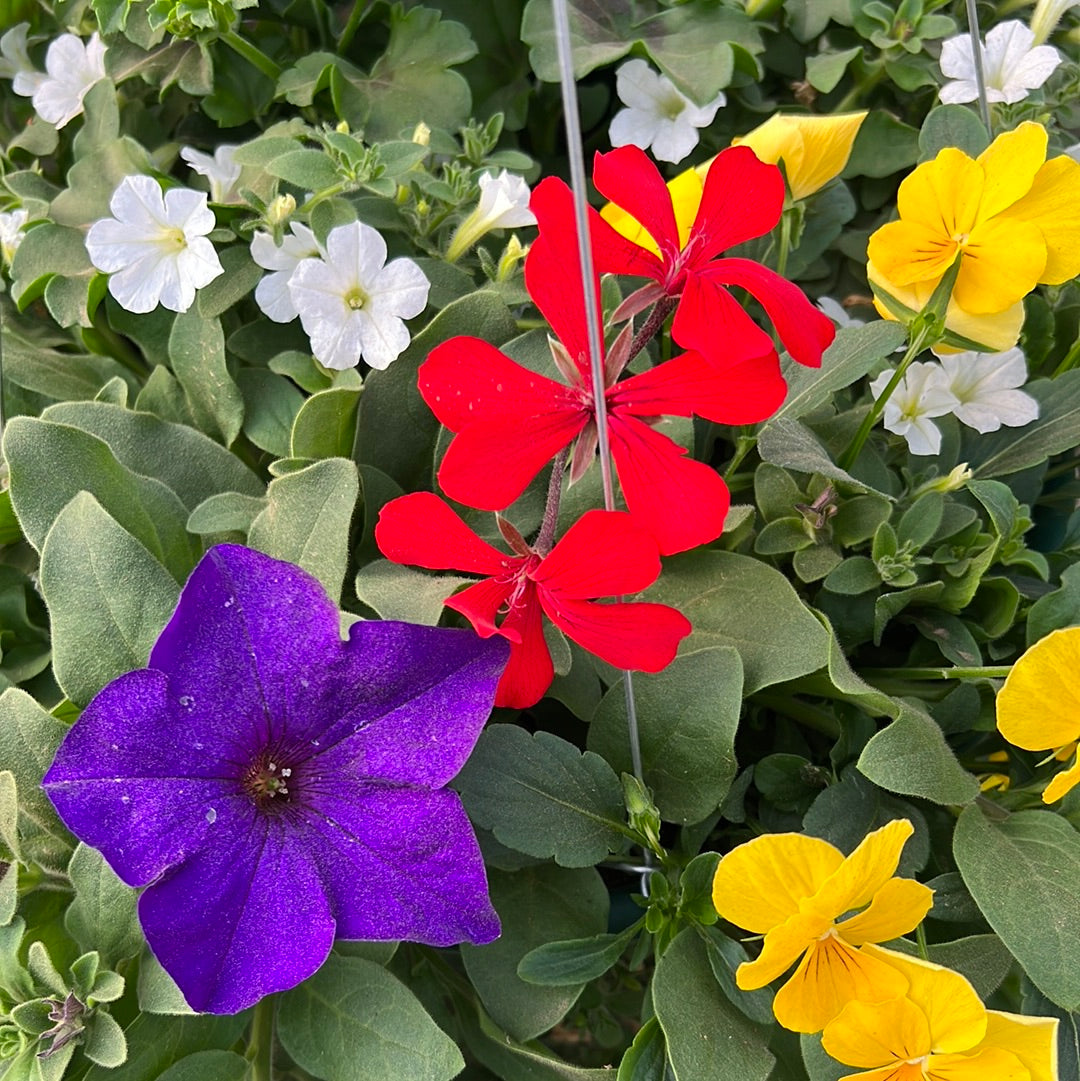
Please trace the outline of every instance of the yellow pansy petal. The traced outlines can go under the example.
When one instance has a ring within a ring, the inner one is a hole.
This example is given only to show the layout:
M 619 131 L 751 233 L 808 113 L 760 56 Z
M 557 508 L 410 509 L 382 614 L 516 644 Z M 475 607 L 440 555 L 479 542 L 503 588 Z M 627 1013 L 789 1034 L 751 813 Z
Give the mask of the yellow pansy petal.
M 851 1001 L 825 1028 L 822 1035 L 823 1047 L 830 1056 L 847 1066 L 877 1067 L 927 1055 L 931 1049 L 930 1029 L 924 1014 L 914 1003 L 905 997 L 877 1003 Z
M 680 248 L 685 248 L 702 199 L 703 187 L 703 177 L 696 169 L 690 169 L 680 174 L 668 183 L 667 187 L 671 193 L 672 201 L 678 232 Z
M 870 833 L 823 884 L 813 897 L 803 904 L 803 910 L 833 919 L 850 910 L 861 908 L 869 903 L 877 892 L 895 872 L 904 845 L 915 829 L 907 819 L 896 819 L 879 829 Z
M 905 285 L 940 278 L 954 261 L 958 248 L 958 244 L 940 230 L 935 230 L 920 222 L 897 221 L 888 223 L 874 232 L 868 242 L 868 257 L 889 280 Z
M 901 1064 L 887 1066 L 876 1070 L 844 1075 L 838 1081 L 926 1081 L 920 1064 L 899 1063 Z
M 898 192 L 898 212 L 903 221 L 922 224 L 945 240 L 949 238 L 957 240 L 971 232 L 977 222 L 985 178 L 982 167 L 957 148 L 946 147 L 932 160 L 919 165 L 900 185 Z
M 787 971 L 811 944 L 830 927 L 829 923 L 812 916 L 797 914 L 766 934 L 759 956 L 755 960 L 741 964 L 736 973 L 736 984 L 743 990 L 754 990 L 763 987 Z
M 660 259 L 660 251 L 658 246 L 651 236 L 640 223 L 622 208 L 613 203 L 608 203 L 600 211 L 601 217 L 609 223 L 618 233 L 637 245 L 651 252 Z
M 1027 750 L 1047 750 L 1062 745 L 1080 737 L 1080 679 L 1076 676 L 1080 665 L 1080 626 L 1054 631 L 1026 651 L 1013 666 L 997 698 L 997 727 L 1008 742 Z
M 887 941 L 908 933 L 921 922 L 933 904 L 933 889 L 911 879 L 891 878 L 879 889 L 868 907 L 855 916 L 837 925 L 837 933 L 852 946 Z
M 1040 124 L 1028 121 L 1021 124 L 1014 130 L 1000 134 L 976 160 L 984 170 L 985 178 L 979 215 L 981 221 L 1007 209 L 1028 193 L 1038 172 L 1045 162 L 1048 134 Z
M 756 933 L 768 932 L 799 912 L 802 899 L 812 896 L 844 861 L 843 853 L 825 841 L 800 834 L 764 834 L 742 845 L 723 857 L 718 866 L 713 883 L 713 901 L 718 913 L 731 923 Z
M 999 219 L 1022 220 L 1036 225 L 1042 232 L 1047 251 L 1047 263 L 1040 281 L 1049 284 L 1060 284 L 1080 274 L 1080 164 L 1065 155 L 1049 160 L 1039 169 L 1029 192 L 999 215 Z
M 993 1047 L 1003 1049 L 1016 1055 L 1028 1070 L 1032 1081 L 1058 1081 L 1058 1054 L 1057 1035 L 1059 1023 L 1057 1018 L 1016 1015 L 992 1010 L 987 1012 L 987 1031 L 984 1039 L 976 1050 Z
M 875 1002 L 901 997 L 907 989 L 907 979 L 899 970 L 851 946 L 831 934 L 813 943 L 789 981 L 779 989 L 774 998 L 774 1014 L 781 1025 L 794 1031 L 810 1033 L 820 1031 L 851 1001 Z
M 930 1081 L 1030 1081 L 1030 1073 L 1016 1056 L 1008 1052 L 994 1048 L 985 1050 L 971 1056 L 950 1054 L 946 1055 L 932 1055 L 927 1063 L 925 1077 Z
M 802 134 L 795 117 L 782 114 L 774 114 L 769 120 L 745 135 L 732 139 L 732 145 L 747 145 L 761 161 L 777 165 L 783 160 L 786 175 L 794 197 L 795 186 L 793 180 L 803 172 L 805 151 Z
M 954 287 L 953 297 L 963 309 L 977 315 L 1004 311 L 1020 300 L 1036 286 L 1044 271 L 1047 255 L 1042 232 L 1032 223 L 999 218 L 978 224 L 964 246 L 960 272 Z
M 1057 801 L 1080 782 L 1080 759 L 1072 767 L 1059 773 L 1053 777 L 1043 792 L 1042 796 L 1043 802 L 1049 804 Z
M 977 1047 L 984 1038 L 987 1027 L 987 1013 L 976 991 L 962 975 L 942 966 L 869 944 L 862 949 L 862 953 L 894 968 L 906 978 L 909 984 L 907 996 L 926 1016 L 931 1036 L 930 1050 L 941 1053 L 969 1052 Z

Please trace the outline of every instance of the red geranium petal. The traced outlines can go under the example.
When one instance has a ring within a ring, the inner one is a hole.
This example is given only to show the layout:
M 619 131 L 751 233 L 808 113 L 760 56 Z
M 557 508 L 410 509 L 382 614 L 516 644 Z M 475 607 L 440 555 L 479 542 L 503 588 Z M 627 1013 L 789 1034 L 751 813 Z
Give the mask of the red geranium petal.
M 765 309 L 785 347 L 794 360 L 808 367 L 820 367 L 822 353 L 836 337 L 833 321 L 811 303 L 800 288 L 759 263 L 744 258 L 727 258 L 712 262 L 699 276 L 719 284 L 740 286 L 752 293 Z
M 661 568 L 656 542 L 627 512 L 590 510 L 575 522 L 549 554 L 529 576 L 551 594 L 577 599 L 586 599 L 634 593 L 646 588 L 656 580 Z
M 688 275 L 672 325 L 672 336 L 683 348 L 697 352 L 708 362 L 724 370 L 747 359 L 765 357 L 775 351 L 771 337 L 757 325 L 747 312 L 711 273 L 704 271 Z
M 597 153 L 594 158 L 593 181 L 600 193 L 627 212 L 644 227 L 656 243 L 666 262 L 674 261 L 681 249 L 671 194 L 657 167 L 641 149 L 631 144 L 605 153 Z
M 518 641 L 511 641 L 510 659 L 497 687 L 494 705 L 509 708 L 526 708 L 537 703 L 550 686 L 554 675 L 553 663 L 543 633 L 541 608 L 534 585 L 529 583 L 521 599 L 504 621 L 502 630 L 505 635 L 514 634 Z
M 767 233 L 776 226 L 781 216 L 785 195 L 782 175 L 777 166 L 761 162 L 748 146 L 730 147 L 716 156 L 706 176 L 700 206 L 691 230 L 694 246 L 691 256 L 693 267 L 700 267 L 724 250 Z
M 654 253 L 630 240 L 618 232 L 598 213 L 590 207 L 589 218 L 594 260 L 597 272 L 647 277 L 662 283 L 665 278 L 664 264 Z
M 693 630 L 690 622 L 677 610 L 662 604 L 634 602 L 603 603 L 557 596 L 541 589 L 539 597 L 547 615 L 567 636 L 590 652 L 618 668 L 654 672 L 661 670 L 674 658 L 679 642 Z
M 504 573 L 508 557 L 480 538 L 443 500 L 431 493 L 418 492 L 393 499 L 382 508 L 374 533 L 376 542 L 381 552 L 391 561 L 436 570 L 457 570 L 488 575 Z
M 629 416 L 611 417 L 611 445 L 619 480 L 628 509 L 637 522 L 655 537 L 661 555 L 673 554 L 710 542 L 721 534 L 730 501 L 728 489 L 717 472 L 709 466 L 689 458 L 685 450 L 641 421 Z
M 418 386 L 422 397 L 442 424 L 455 433 L 471 424 L 521 414 L 541 413 L 550 408 L 552 403 L 568 400 L 571 392 L 561 383 L 532 371 L 515 362 L 489 343 L 475 337 L 457 336 L 434 348 L 418 370 Z
M 771 350 L 767 356 L 750 358 L 721 369 L 705 361 L 697 352 L 687 352 L 617 384 L 607 392 L 608 409 L 640 417 L 652 417 L 664 415 L 689 416 L 693 414 L 724 424 L 743 424 L 756 423 L 767 418 L 782 404 L 787 389 L 775 352 Z
M 479 635 L 485 638 L 501 633 L 514 644 L 520 636 L 511 629 L 497 627 L 496 618 L 512 592 L 515 584 L 512 579 L 499 581 L 491 577 L 464 589 L 447 598 L 443 604 L 465 616 Z M 523 560 L 518 559 L 513 561 L 520 564 Z
M 469 425 L 454 438 L 447 449 L 438 472 L 439 484 L 450 497 L 468 506 L 486 510 L 503 510 L 515 501 L 543 467 L 585 427 L 590 416 L 581 408 L 551 406 L 546 412 L 529 415 L 508 414 L 499 420 Z

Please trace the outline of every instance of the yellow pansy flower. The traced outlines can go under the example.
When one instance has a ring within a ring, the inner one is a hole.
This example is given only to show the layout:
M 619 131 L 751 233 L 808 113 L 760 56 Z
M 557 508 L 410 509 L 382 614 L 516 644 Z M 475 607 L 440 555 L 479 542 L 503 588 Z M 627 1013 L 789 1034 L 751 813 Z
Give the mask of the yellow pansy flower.
M 865 951 L 884 963 L 890 964 L 909 981 L 906 996 L 879 1002 L 851 1001 L 823 1031 L 823 1047 L 834 1059 L 847 1065 L 863 1068 L 863 1072 L 846 1075 L 845 1081 L 1057 1081 L 1056 1044 L 1057 1018 L 1024 1018 L 987 1010 L 966 978 L 940 966 L 869 945 Z
M 1045 161 L 1048 134 L 1041 125 L 1029 121 L 1001 135 L 975 160 L 956 148 L 946 147 L 933 159 L 917 167 L 900 185 L 898 197 L 899 220 L 884 225 L 869 238 L 868 257 L 880 278 L 899 287 L 922 285 L 930 292 L 960 254 L 961 262 L 952 297 L 959 308 L 973 316 L 984 316 L 1009 310 L 1039 283 L 1060 284 L 1080 274 L 1080 164 L 1064 156 Z
M 713 881 L 713 901 L 720 916 L 734 924 L 765 937 L 758 959 L 740 965 L 735 979 L 742 990 L 761 989 L 802 958 L 795 972 L 774 997 L 774 1013 L 782 1026 L 800 1032 L 817 1032 L 854 998 L 872 1001 L 902 996 L 908 983 L 896 969 L 861 949 L 865 944 L 890 940 L 913 930 L 932 905 L 932 890 L 911 879 L 893 878 L 903 846 L 914 830 L 910 822 L 901 818 L 868 835 L 849 857 L 824 840 L 800 834 L 765 834 L 738 847 L 721 859 Z
M 1062 760 L 1074 756 L 1080 731 L 1080 626 L 1055 631 L 1038 641 L 1015 662 L 997 698 L 997 726 L 1003 737 L 1015 746 L 1031 751 L 1051 751 Z M 1056 775 L 1043 792 L 1043 802 L 1050 803 L 1061 798 L 1080 781 L 1080 759 L 1070 767 Z
M 775 115 L 750 133 L 732 140 L 732 145 L 748 145 L 762 162 L 777 164 L 783 159 L 788 185 L 794 200 L 803 199 L 814 193 L 839 174 L 847 164 L 855 137 L 862 122 L 868 114 L 864 112 L 826 116 Z M 668 183 L 682 247 L 686 244 L 701 201 L 705 178 L 716 156 L 680 174 Z M 601 210 L 601 216 L 623 236 L 659 256 L 659 249 L 644 228 L 622 208 L 610 203 Z
M 760 160 L 774 164 L 783 163 L 792 199 L 797 201 L 812 195 L 841 173 L 847 164 L 855 138 L 868 112 L 821 115 L 775 114 L 767 121 L 747 134 L 732 140 L 732 145 L 748 145 Z

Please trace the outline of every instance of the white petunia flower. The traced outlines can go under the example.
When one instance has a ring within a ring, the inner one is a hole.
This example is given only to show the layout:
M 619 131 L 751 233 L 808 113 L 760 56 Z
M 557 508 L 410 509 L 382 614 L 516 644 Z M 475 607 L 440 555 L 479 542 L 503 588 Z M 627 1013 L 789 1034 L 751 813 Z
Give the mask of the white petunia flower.
M 478 205 L 462 222 L 455 232 L 446 254 L 446 260 L 453 262 L 484 235 L 493 229 L 510 228 L 536 225 L 536 217 L 529 208 L 530 190 L 524 179 L 503 169 L 497 176 L 486 174 L 480 177 L 479 184 L 481 193 Z
M 1013 427 L 1026 425 L 1039 417 L 1039 404 L 1034 398 L 1018 389 L 1027 381 L 1027 371 L 1024 355 L 1018 347 L 1005 352 L 993 354 L 969 352 L 941 356 L 940 361 L 945 376 L 944 385 L 957 401 L 952 411 L 961 422 L 981 433 L 997 431 L 1002 425 Z
M 944 415 L 952 411 L 958 402 L 945 385 L 943 369 L 934 362 L 916 362 L 911 364 L 885 405 L 883 422 L 886 429 L 905 438 L 912 453 L 918 455 L 930 455 L 939 453 L 942 438 L 941 431 L 930 418 Z M 876 400 L 881 395 L 894 373 L 895 369 L 888 369 L 871 381 L 870 388 Z
M 45 78 L 45 74 L 37 71 L 28 54 L 28 23 L 21 22 L 10 29 L 0 37 L 0 78 L 12 79 L 12 88 L 15 93 L 25 97 L 30 97 Z
M 1013 104 L 1022 101 L 1031 90 L 1041 87 L 1063 60 L 1055 48 L 1043 45 L 1035 46 L 1035 35 L 1020 21 L 1010 20 L 998 24 L 987 33 L 983 53 L 983 65 L 988 101 Z M 940 100 L 944 103 L 961 103 L 975 101 L 978 96 L 971 40 L 967 33 L 944 40 L 939 61 L 941 72 L 950 80 L 940 89 Z
M 83 101 L 90 88 L 106 76 L 104 63 L 105 47 L 96 31 L 86 44 L 74 34 L 63 34 L 51 43 L 46 54 L 46 75 L 32 91 L 32 103 L 39 116 L 59 129 L 83 112 Z
M 303 259 L 325 257 L 325 251 L 307 226 L 296 222 L 290 222 L 291 234 L 284 234 L 280 247 L 275 244 L 272 234 L 258 231 L 253 235 L 250 248 L 252 258 L 257 265 L 272 272 L 263 276 L 256 288 L 255 299 L 258 306 L 268 318 L 279 323 L 288 323 L 298 316 L 289 288 L 289 282 L 296 267 Z
M 829 296 L 823 296 L 818 299 L 816 307 L 841 328 L 865 325 L 865 321 L 851 316 L 841 304 Z
M 210 155 L 186 146 L 181 148 L 180 156 L 191 169 L 208 180 L 210 189 L 210 201 L 221 204 L 242 201 L 234 189 L 243 168 L 232 159 L 238 146 L 233 144 L 222 144 Z
M 175 187 L 164 194 L 156 180 L 143 174 L 123 178 L 109 202 L 113 217 L 96 221 L 90 228 L 85 242 L 93 266 L 110 275 L 108 290 L 124 309 L 141 314 L 152 310 L 159 304 L 175 312 L 186 312 L 195 300 L 196 291 L 225 272 L 207 235 L 215 226 L 215 216 L 208 206 L 206 193 Z
M 377 230 L 357 222 L 336 227 L 327 237 L 325 258 L 306 258 L 299 263 L 289 281 L 289 290 L 316 359 L 326 367 L 340 370 L 357 365 L 362 357 L 372 368 L 385 369 L 408 345 L 411 338 L 403 320 L 419 315 L 426 305 L 430 283 L 417 264 L 408 258 L 398 258 L 386 265 L 387 247 Z
M 651 149 L 657 159 L 670 162 L 679 162 L 691 152 L 699 141 L 698 129 L 711 124 L 718 109 L 727 102 L 722 91 L 708 105 L 698 106 L 678 90 L 667 77 L 652 70 L 644 60 L 634 59 L 622 64 L 616 74 L 616 86 L 618 97 L 626 107 L 617 113 L 610 126 L 609 135 L 612 146 L 616 147 L 632 144 L 644 149 Z
M 10 212 L 0 213 L 0 256 L 5 264 L 10 265 L 15 254 L 24 237 L 24 227 L 28 218 L 28 212 L 24 209 L 17 209 Z

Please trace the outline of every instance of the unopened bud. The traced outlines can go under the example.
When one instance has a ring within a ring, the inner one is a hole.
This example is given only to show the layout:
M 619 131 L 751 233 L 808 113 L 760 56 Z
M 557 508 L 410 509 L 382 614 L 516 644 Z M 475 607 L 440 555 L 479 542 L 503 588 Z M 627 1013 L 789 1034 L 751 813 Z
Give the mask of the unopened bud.
M 296 201 L 292 194 L 283 194 L 275 197 L 268 206 L 266 213 L 267 223 L 273 228 L 286 222 L 296 208 Z
M 528 245 L 522 245 L 516 234 L 511 236 L 498 262 L 496 274 L 496 281 L 506 281 L 511 277 L 518 263 L 524 259 L 529 249 Z
M 425 123 L 421 121 L 417 125 L 412 136 L 412 142 L 422 146 L 428 146 L 430 143 L 431 130 Z
M 336 126 L 335 131 L 340 134 L 349 134 L 349 126 L 346 120 L 340 120 Z

